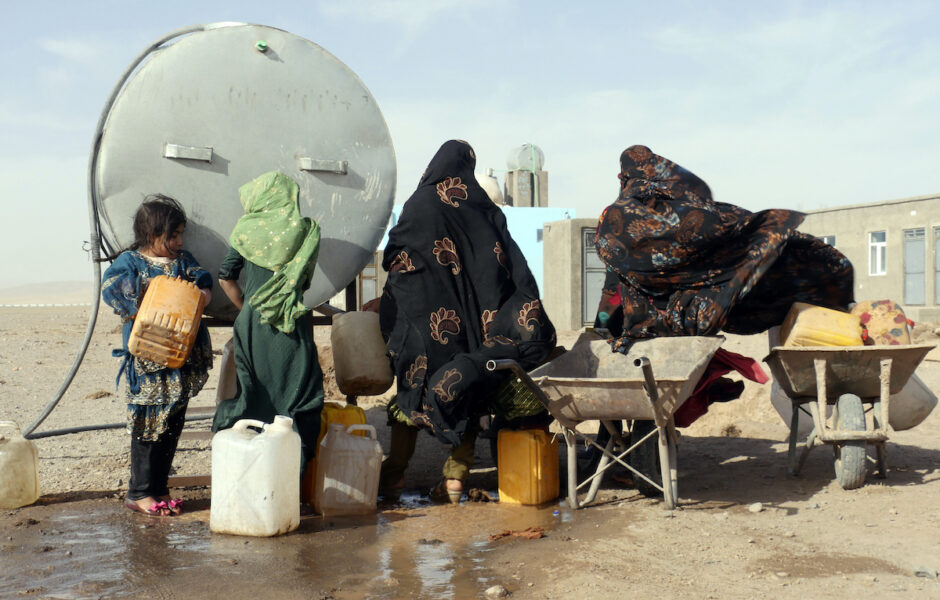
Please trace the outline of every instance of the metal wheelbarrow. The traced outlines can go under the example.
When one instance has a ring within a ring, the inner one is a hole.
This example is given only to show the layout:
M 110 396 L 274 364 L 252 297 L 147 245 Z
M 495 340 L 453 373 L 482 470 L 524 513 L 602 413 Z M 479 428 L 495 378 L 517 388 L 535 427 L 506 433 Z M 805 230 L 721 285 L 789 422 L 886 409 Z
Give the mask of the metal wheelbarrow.
M 841 347 L 774 347 L 764 360 L 769 366 L 775 380 L 793 403 L 789 437 L 788 473 L 798 476 L 812 447 L 828 443 L 834 447 L 835 473 L 839 484 L 846 490 L 856 489 L 864 484 L 866 474 L 867 444 L 875 445 L 877 474 L 881 478 L 886 477 L 884 444 L 888 437 L 888 419 L 891 395 L 901 390 L 933 345 L 881 345 Z M 807 407 L 815 426 L 798 454 L 798 427 L 800 410 L 805 413 Z M 867 424 L 865 404 L 871 404 L 872 420 Z M 827 421 L 827 406 L 832 410 L 831 426 Z
M 676 435 L 673 414 L 690 396 L 715 352 L 724 341 L 724 337 L 687 337 L 659 338 L 634 342 L 626 355 L 612 352 L 609 342 L 592 334 L 582 336 L 570 351 L 528 373 L 514 360 L 489 360 L 486 367 L 491 370 L 510 369 L 527 385 L 561 426 L 567 447 L 567 481 L 569 506 L 576 508 L 594 501 L 605 471 L 616 463 L 622 465 L 662 493 L 667 507 L 674 510 L 677 503 Z M 654 435 L 658 434 L 661 486 L 623 460 Z M 578 484 L 577 441 L 579 437 L 602 453 L 594 473 Z M 614 423 L 622 420 L 652 420 L 656 427 L 631 444 L 626 443 Z M 578 423 L 598 420 L 612 434 L 604 447 L 600 446 L 590 435 L 577 431 Z M 583 500 L 579 500 L 579 489 L 591 485 Z M 614 446 L 626 449 L 615 455 Z

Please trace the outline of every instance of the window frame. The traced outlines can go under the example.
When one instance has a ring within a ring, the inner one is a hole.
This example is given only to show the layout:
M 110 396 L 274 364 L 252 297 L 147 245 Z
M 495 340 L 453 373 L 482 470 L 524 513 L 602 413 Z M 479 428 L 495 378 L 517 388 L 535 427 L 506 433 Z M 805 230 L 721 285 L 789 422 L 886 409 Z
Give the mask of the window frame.
M 868 231 L 868 276 L 887 276 L 887 230 Z M 875 241 L 873 237 L 877 234 L 883 234 L 884 238 L 883 241 Z M 873 252 L 876 252 L 875 256 L 877 260 L 873 261 Z

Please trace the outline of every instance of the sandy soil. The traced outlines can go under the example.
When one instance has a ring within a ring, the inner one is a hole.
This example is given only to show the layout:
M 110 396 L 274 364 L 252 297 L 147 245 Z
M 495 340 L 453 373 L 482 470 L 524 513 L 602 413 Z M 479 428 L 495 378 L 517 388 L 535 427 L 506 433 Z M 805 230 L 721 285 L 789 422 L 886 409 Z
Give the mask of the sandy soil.
M 940 509 L 940 410 L 911 431 L 893 432 L 887 445 L 889 474 L 883 481 L 870 473 L 863 489 L 844 492 L 834 479 L 832 453 L 828 448 L 814 449 L 800 478 L 786 475 L 786 428 L 769 402 L 770 385 L 747 384 L 742 399 L 714 406 L 708 414 L 682 433 L 679 451 L 679 510 L 666 511 L 661 501 L 643 497 L 629 487 L 607 478 L 597 504 L 580 511 L 523 509 L 509 520 L 519 530 L 534 524 L 545 527 L 545 538 L 534 540 L 512 537 L 490 542 L 485 537 L 498 525 L 486 507 L 384 507 L 384 518 L 414 539 L 432 529 L 435 542 L 452 543 L 458 537 L 486 545 L 487 584 L 497 584 L 517 598 L 655 596 L 664 597 L 719 598 L 896 597 L 940 598 Z M 25 525 L 77 507 L 112 507 L 124 519 L 118 507 L 128 479 L 127 436 L 117 428 L 38 439 L 42 496 L 38 504 L 0 514 L 0 574 L 43 551 L 44 540 L 27 535 Z M 74 359 L 86 327 L 90 307 L 51 307 L 43 308 L 0 308 L 0 419 L 31 424 L 55 394 Z M 85 360 L 63 398 L 37 431 L 124 421 L 124 404 L 113 383 L 118 361 L 109 354 L 119 338 L 117 318 L 102 309 Z M 408 473 L 409 488 L 417 492 L 436 482 L 445 453 L 438 442 L 422 434 L 416 459 Z M 173 467 L 176 475 L 208 474 L 210 454 L 208 440 L 183 439 Z M 478 464 L 468 485 L 495 491 L 496 475 L 485 440 L 478 443 Z M 767 352 L 766 336 L 729 337 L 723 347 L 761 360 Z M 423 594 L 390 589 L 358 594 L 348 579 L 323 597 L 405 597 Z M 382 398 L 359 399 L 388 449 Z M 917 372 L 932 390 L 940 389 L 940 370 L 935 350 Z M 211 412 L 216 394 L 217 368 L 206 388 L 190 405 Z M 34 590 L 0 589 L 0 597 L 98 597 L 77 592 L 68 596 L 43 596 L 41 580 Z M 324 372 L 331 374 L 327 329 L 319 329 L 317 335 Z M 920 324 L 915 331 L 918 341 L 936 343 L 933 324 Z M 206 507 L 207 487 L 179 491 Z M 219 350 L 230 334 L 226 328 L 213 328 L 213 343 Z M 208 420 L 189 423 L 186 431 L 207 431 Z M 271 589 L 260 597 L 306 597 Z M 165 589 L 163 597 L 186 597 L 185 590 Z M 482 596 L 484 588 L 471 593 L 453 592 L 450 597 Z M 342 399 L 334 385 L 329 385 L 329 399 Z M 463 527 L 452 526 L 463 510 Z M 208 509 L 192 518 L 205 522 Z

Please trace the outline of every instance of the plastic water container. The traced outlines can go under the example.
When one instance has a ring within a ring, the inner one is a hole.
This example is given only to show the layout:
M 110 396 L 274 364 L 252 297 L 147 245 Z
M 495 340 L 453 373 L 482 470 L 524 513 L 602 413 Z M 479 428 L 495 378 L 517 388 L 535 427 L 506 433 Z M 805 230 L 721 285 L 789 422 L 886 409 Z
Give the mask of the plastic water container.
M 318 450 L 319 455 L 314 504 L 315 511 L 323 515 L 345 515 L 370 513 L 376 510 L 378 486 L 383 453 L 374 428 L 369 425 L 353 425 L 348 427 L 335 423 L 331 425 Z M 368 431 L 369 437 L 353 435 L 358 431 Z
M 910 377 L 905 385 L 898 393 L 891 395 L 889 407 L 889 423 L 894 430 L 901 431 L 913 428 L 922 422 L 934 409 L 938 403 L 938 398 L 915 373 Z
M 272 536 L 290 532 L 300 525 L 300 436 L 292 429 L 293 421 L 289 417 L 277 416 L 272 424 L 246 419 L 237 421 L 231 429 L 219 431 L 213 438 L 211 463 L 212 479 L 210 530 L 219 533 L 255 536 Z M 248 427 L 263 428 L 259 434 Z
M 330 424 L 339 424 L 345 426 L 366 424 L 366 418 L 365 413 L 361 407 L 348 404 L 344 405 L 336 402 L 326 402 L 321 413 L 320 430 L 316 443 L 318 450 Z M 318 457 L 315 457 L 307 462 L 301 487 L 301 500 L 307 504 L 314 504 L 316 484 L 316 474 L 318 466 Z M 368 432 L 359 430 L 355 432 L 356 435 L 367 436 Z
M 195 284 L 184 280 L 165 276 L 157 276 L 151 280 L 139 308 L 128 342 L 128 351 L 133 355 L 174 369 L 183 366 L 193 346 L 205 305 L 205 296 Z
M 866 334 L 865 341 L 866 345 L 906 345 L 911 343 L 911 336 L 910 327 L 914 324 L 907 319 L 900 305 L 889 299 L 862 301 L 853 306 L 850 312 L 854 315 L 858 316 Z
M 860 346 L 864 344 L 862 336 L 862 325 L 857 315 L 798 302 L 793 304 L 780 328 L 780 335 L 784 346 Z
M 17 424 L 12 421 L 0 421 L 0 509 L 14 509 L 34 503 L 40 496 L 38 469 L 38 452 L 33 442 L 23 437 Z
M 539 505 L 553 500 L 559 496 L 559 463 L 557 439 L 548 432 L 542 429 L 510 430 L 504 429 L 499 431 L 497 440 L 498 452 L 498 489 L 500 502 L 530 505 Z
M 379 323 L 379 314 L 368 311 L 356 311 L 334 316 L 331 329 L 331 339 L 336 381 L 340 390 L 346 395 L 376 395 L 384 393 L 392 384 L 394 376 L 391 369 Z

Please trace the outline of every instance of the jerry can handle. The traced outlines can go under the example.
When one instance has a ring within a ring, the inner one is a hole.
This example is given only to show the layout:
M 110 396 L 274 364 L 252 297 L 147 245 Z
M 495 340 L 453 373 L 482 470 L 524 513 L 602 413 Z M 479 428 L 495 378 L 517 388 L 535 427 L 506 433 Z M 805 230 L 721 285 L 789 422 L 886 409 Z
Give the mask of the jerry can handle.
M 264 428 L 266 424 L 263 421 L 251 419 L 241 419 L 235 423 L 232 429 L 238 431 L 243 431 L 250 427 L 255 427 L 260 429 Z
M 377 438 L 377 434 L 375 429 L 372 425 L 364 424 L 355 424 L 348 427 L 346 431 L 347 434 L 352 434 L 356 431 L 366 431 L 370 433 L 370 437 L 374 440 L 378 439 Z

